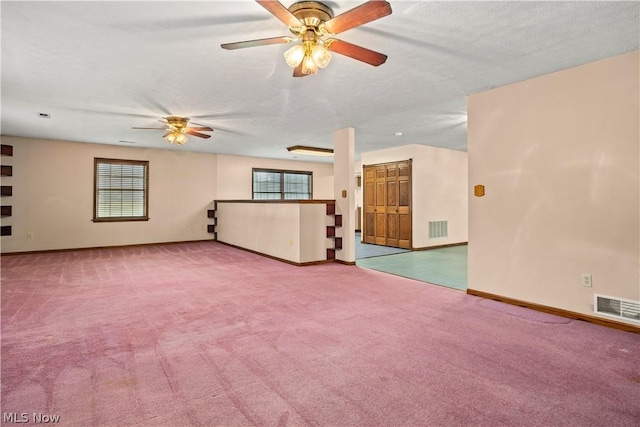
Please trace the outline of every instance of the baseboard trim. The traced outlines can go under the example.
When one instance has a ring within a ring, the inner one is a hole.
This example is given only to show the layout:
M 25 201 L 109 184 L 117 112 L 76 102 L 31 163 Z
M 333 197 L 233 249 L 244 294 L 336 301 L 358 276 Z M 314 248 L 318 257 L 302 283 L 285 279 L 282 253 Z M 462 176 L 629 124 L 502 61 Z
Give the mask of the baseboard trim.
M 356 265 L 356 262 L 354 261 L 347 261 L 336 259 L 332 260 L 337 263 L 345 265 L 354 266 Z
M 267 254 L 239 246 L 221 241 L 216 240 L 216 242 L 224 245 L 255 254 L 278 261 L 286 263 L 292 265 L 302 267 L 306 266 L 326 264 L 335 262 L 336 260 L 332 259 L 328 260 L 323 260 L 306 262 L 300 263 Z
M 214 239 L 201 239 L 197 240 L 180 241 L 166 242 L 144 243 L 123 245 L 102 246 L 88 247 L 71 248 L 53 249 L 43 250 L 27 251 L 15 252 L 1 253 L 0 256 L 7 256 L 22 255 L 37 254 L 79 251 L 92 250 L 109 249 L 130 248 L 150 246 L 172 245 L 179 244 L 203 242 L 214 242 Z
M 325 264 L 334 262 L 347 263 L 347 262 L 336 260 L 324 260 L 299 263 L 266 254 L 231 244 L 211 239 L 202 239 L 200 240 L 179 241 L 171 242 L 165 242 L 145 243 L 125 245 L 100 246 L 92 247 L 68 248 L 30 251 L 13 252 L 5 253 L 0 253 L 0 257 L 9 256 L 22 255 L 69 252 L 108 249 L 133 248 L 137 247 L 169 245 L 204 242 L 215 242 L 246 251 L 282 262 L 297 266 L 305 266 Z
M 439 249 L 443 248 L 459 246 L 468 245 L 468 242 L 457 242 L 459 243 L 454 243 L 439 245 L 434 246 L 422 247 L 413 248 L 410 250 L 415 251 L 421 251 L 435 249 Z
M 580 320 L 596 324 L 629 332 L 640 334 L 640 326 L 636 326 L 611 319 L 606 319 L 567 310 L 529 302 L 489 293 L 471 289 L 467 289 L 467 294 L 523 307 L 576 320 Z

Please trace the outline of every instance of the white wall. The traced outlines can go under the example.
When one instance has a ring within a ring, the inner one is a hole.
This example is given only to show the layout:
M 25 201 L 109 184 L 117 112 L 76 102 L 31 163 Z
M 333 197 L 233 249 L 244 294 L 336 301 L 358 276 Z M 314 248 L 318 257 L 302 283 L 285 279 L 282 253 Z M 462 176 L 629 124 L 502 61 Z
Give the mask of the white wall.
M 234 245 L 285 260 L 297 263 L 317 262 L 326 260 L 326 250 L 329 245 L 326 236 L 326 226 L 329 222 L 326 213 L 326 207 L 325 203 L 239 202 L 222 202 L 217 204 L 217 237 L 219 241 Z
M 361 156 L 363 165 L 368 165 L 400 161 L 413 159 L 412 166 L 412 247 L 421 248 L 457 243 L 468 242 L 468 176 L 467 153 L 458 151 L 413 144 L 404 146 L 364 153 Z M 448 236 L 439 238 L 428 238 L 428 221 L 448 220 Z
M 326 225 L 333 225 L 333 218 L 326 216 L 327 205 L 323 204 L 299 204 L 300 214 L 300 263 L 324 261 L 327 255 L 326 249 L 334 246 L 331 240 L 326 237 Z
M 333 188 L 333 165 L 325 163 L 307 162 L 227 155 L 219 154 L 218 159 L 217 179 L 218 185 L 217 199 L 222 200 L 242 199 L 247 200 L 252 199 L 252 168 L 278 169 L 302 171 L 309 171 L 313 173 L 313 199 L 334 199 Z
M 342 238 L 342 248 L 336 251 L 336 259 L 342 261 L 349 263 L 355 263 L 355 183 L 353 172 L 355 163 L 354 159 L 355 155 L 355 128 L 344 128 L 334 132 L 333 138 L 334 160 L 333 169 L 334 181 L 335 207 L 336 214 L 342 215 L 342 227 L 336 228 L 336 237 Z
M 282 259 L 300 263 L 300 212 L 299 205 L 295 203 L 217 203 L 217 237 L 219 241 Z
M 13 225 L 12 235 L 1 238 L 2 253 L 55 249 L 93 247 L 207 239 L 212 237 L 206 230 L 206 211 L 216 194 L 216 155 L 169 150 L 146 149 L 107 145 L 21 138 L 2 136 L 2 143 L 14 146 L 14 157 L 3 157 L 3 163 L 14 165 L 14 176 L 2 180 L 4 185 L 13 185 L 13 197 L 2 197 L 2 204 L 13 205 L 13 216 L 2 219 L 2 225 Z M 137 222 L 95 223 L 91 221 L 93 216 L 94 157 L 139 160 L 149 160 L 149 221 Z M 33 239 L 27 239 L 27 233 L 33 233 Z
M 355 211 L 357 215 L 357 208 L 361 208 L 360 215 L 360 219 L 359 219 L 361 226 L 363 220 L 362 216 L 363 208 L 362 210 L 363 205 L 362 176 L 362 165 L 361 161 L 355 161 L 354 164 L 354 179 L 357 183 L 357 179 L 360 178 L 361 185 L 359 186 L 356 185 L 354 192 L 354 196 L 356 208 Z M 356 218 L 356 223 L 357 225 L 358 218 Z
M 486 185 L 486 195 L 481 198 L 470 196 L 469 263 L 469 288 L 517 299 L 592 315 L 593 293 L 640 300 L 640 143 L 639 120 L 640 114 L 639 55 L 637 51 L 593 63 L 473 95 L 468 98 L 470 185 L 481 184 Z M 592 273 L 593 288 L 582 287 L 581 273 Z
M 13 205 L 13 216 L 2 219 L 2 225 L 12 225 L 13 236 L 2 236 L 0 249 L 3 253 L 60 249 L 110 246 L 209 239 L 213 236 L 206 232 L 207 219 L 206 214 L 214 199 L 251 199 L 252 167 L 309 171 L 313 172 L 313 195 L 315 199 L 333 199 L 333 164 L 198 153 L 176 150 L 146 149 L 130 147 L 2 136 L 2 144 L 14 145 L 14 157 L 3 157 L 2 164 L 14 165 L 14 176 L 2 178 L 3 185 L 13 185 L 14 196 L 3 198 L 2 205 Z M 93 223 L 93 157 L 141 160 L 149 160 L 150 191 L 149 200 L 149 222 Z M 27 239 L 27 233 L 32 233 L 33 239 Z

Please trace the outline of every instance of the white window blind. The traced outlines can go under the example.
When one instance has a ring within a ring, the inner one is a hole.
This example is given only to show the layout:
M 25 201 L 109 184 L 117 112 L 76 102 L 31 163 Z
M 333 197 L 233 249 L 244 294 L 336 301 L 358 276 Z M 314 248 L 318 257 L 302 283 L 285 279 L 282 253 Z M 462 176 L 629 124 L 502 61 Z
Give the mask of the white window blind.
M 95 198 L 94 221 L 107 221 L 148 220 L 148 161 L 140 161 L 105 159 L 95 158 Z
M 260 169 L 253 169 L 253 200 L 266 199 L 271 199 L 280 200 L 284 199 L 293 200 L 304 200 L 312 198 L 312 172 L 291 171 Z
M 311 199 L 311 174 L 291 173 L 284 173 L 284 199 Z

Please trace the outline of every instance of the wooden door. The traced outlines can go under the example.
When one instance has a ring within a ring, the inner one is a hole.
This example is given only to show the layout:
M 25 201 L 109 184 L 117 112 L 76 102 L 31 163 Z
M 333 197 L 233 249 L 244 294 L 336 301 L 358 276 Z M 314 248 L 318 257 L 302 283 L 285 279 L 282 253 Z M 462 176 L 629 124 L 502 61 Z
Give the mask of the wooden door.
M 364 207 L 363 242 L 370 243 L 388 246 L 407 248 L 411 249 L 411 161 L 364 166 Z
M 386 223 L 386 238 L 384 243 L 379 243 L 388 246 L 398 247 L 398 176 L 397 178 L 398 170 L 397 164 L 385 165 L 386 197 L 385 206 L 383 207 Z
M 374 243 L 380 245 L 386 245 L 386 238 L 387 234 L 386 223 L 386 172 L 385 167 L 379 167 L 375 169 L 375 202 L 374 206 L 375 218 Z
M 398 185 L 397 189 L 398 193 L 398 202 L 397 206 L 398 218 L 398 247 L 412 249 L 412 224 L 411 201 L 411 162 L 403 162 L 398 164 Z
M 364 202 L 364 221 L 362 233 L 364 243 L 375 243 L 376 219 L 376 167 L 364 167 L 364 192 L 363 196 Z

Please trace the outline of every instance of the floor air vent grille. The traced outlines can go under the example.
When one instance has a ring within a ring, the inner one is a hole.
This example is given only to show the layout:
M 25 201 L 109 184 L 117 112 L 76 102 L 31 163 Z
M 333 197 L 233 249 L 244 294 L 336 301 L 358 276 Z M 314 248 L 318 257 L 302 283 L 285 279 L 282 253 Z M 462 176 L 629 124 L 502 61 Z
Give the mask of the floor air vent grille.
M 594 297 L 594 308 L 596 313 L 623 320 L 635 322 L 640 324 L 640 302 L 626 299 L 595 294 Z

